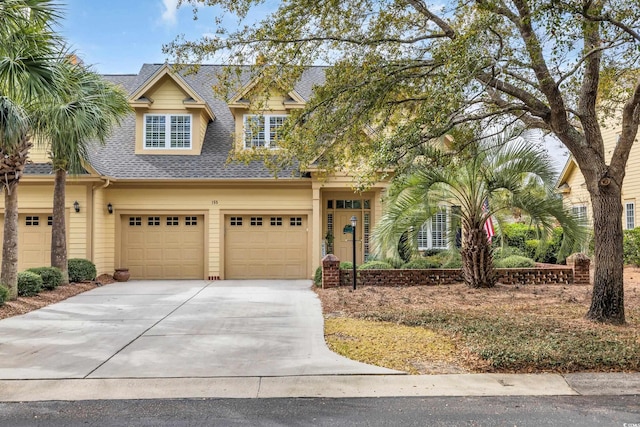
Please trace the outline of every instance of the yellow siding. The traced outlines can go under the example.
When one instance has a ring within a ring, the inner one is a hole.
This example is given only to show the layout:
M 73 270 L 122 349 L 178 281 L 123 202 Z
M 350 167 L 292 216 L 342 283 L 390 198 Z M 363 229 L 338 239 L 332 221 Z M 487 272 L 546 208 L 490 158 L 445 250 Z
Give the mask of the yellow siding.
M 166 76 L 146 96 L 150 97 L 153 101 L 149 109 L 158 110 L 170 110 L 178 108 L 183 108 L 183 102 L 188 96 L 170 77 Z
M 88 207 L 87 196 L 87 187 L 84 185 L 67 185 L 66 194 L 66 218 L 68 258 L 90 258 L 87 235 L 88 225 L 87 221 L 90 214 Z M 19 185 L 18 194 L 18 199 L 19 213 L 24 214 L 34 213 L 44 215 L 50 215 L 52 212 L 53 200 L 53 183 L 49 184 L 33 184 L 24 182 Z M 77 200 L 80 205 L 80 213 L 75 213 L 73 203 Z M 0 199 L 0 211 L 4 213 L 4 198 Z
M 205 252 L 208 256 L 204 263 L 208 266 L 208 276 L 223 276 L 221 256 L 224 244 L 224 228 L 221 222 L 225 214 L 257 212 L 267 215 L 271 213 L 297 213 L 310 215 L 312 206 L 311 189 L 291 188 L 230 188 L 220 189 L 204 188 L 178 189 L 156 188 L 115 188 L 111 186 L 106 191 L 108 200 L 114 205 L 114 214 L 110 216 L 118 219 L 122 216 L 133 215 L 183 213 L 204 214 L 206 223 Z M 111 266 L 106 259 L 104 265 L 107 270 L 112 269 L 120 260 L 119 241 L 115 241 L 116 258 Z M 118 235 L 114 221 L 104 225 L 105 234 Z M 310 268 L 309 277 L 312 273 Z
M 97 188 L 94 193 L 94 204 L 93 208 L 94 216 L 93 221 L 94 225 L 93 246 L 93 261 L 96 265 L 98 274 L 113 274 L 114 270 L 115 247 L 114 216 L 107 213 L 107 204 L 110 202 L 106 196 L 106 190 L 102 188 Z
M 627 165 L 625 178 L 623 183 L 622 194 L 623 208 L 626 201 L 640 200 L 640 161 L 640 145 L 637 138 L 630 153 Z M 569 171 L 566 182 L 571 188 L 570 192 L 562 195 L 566 206 L 587 206 L 588 217 L 592 219 L 592 208 L 589 194 L 587 190 L 584 178 L 577 165 L 573 169 Z M 605 155 L 607 159 L 611 159 L 620 133 L 620 119 L 616 117 L 610 120 L 608 124 L 603 125 L 602 131 L 605 149 Z M 625 224 L 625 213 L 623 209 L 623 227 Z M 638 208 L 636 205 L 636 213 Z
M 37 163 L 49 163 L 51 160 L 49 154 L 50 147 L 48 143 L 41 143 L 35 140 L 33 146 L 29 152 L 29 158 L 32 162 Z

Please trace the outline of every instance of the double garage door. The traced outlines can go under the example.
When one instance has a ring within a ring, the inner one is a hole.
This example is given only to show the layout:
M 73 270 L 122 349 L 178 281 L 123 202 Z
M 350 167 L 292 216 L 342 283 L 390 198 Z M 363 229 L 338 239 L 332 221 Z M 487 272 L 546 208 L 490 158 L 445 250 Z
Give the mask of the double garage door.
M 308 277 L 308 266 L 307 215 L 271 215 L 249 214 L 245 215 L 229 215 L 224 217 L 224 247 L 225 279 L 296 279 Z M 204 241 L 205 234 L 204 217 L 199 215 L 123 215 L 121 219 L 121 265 L 129 268 L 132 279 L 201 279 L 205 276 L 204 269 L 205 252 Z
M 251 214 L 249 215 L 229 215 L 225 217 L 225 277 L 229 279 L 299 279 L 308 277 L 308 269 L 307 216 L 295 215 L 271 215 Z

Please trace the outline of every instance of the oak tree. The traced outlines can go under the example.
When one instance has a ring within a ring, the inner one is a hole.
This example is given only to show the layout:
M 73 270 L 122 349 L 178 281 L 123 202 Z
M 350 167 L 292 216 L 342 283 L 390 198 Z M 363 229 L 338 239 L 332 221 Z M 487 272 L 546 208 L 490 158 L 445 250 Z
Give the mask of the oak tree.
M 584 175 L 592 203 L 595 247 L 595 270 L 593 296 L 587 318 L 600 322 L 625 323 L 624 305 L 621 191 L 628 159 L 640 122 L 640 84 L 637 73 L 640 51 L 640 9 L 635 0 L 451 0 L 447 2 L 420 0 L 283 0 L 272 10 L 261 0 L 181 0 L 180 4 L 192 4 L 195 15 L 204 4 L 238 16 L 230 31 L 223 26 L 226 16 L 217 18 L 215 32 L 195 41 L 179 39 L 164 48 L 181 63 L 221 58 L 231 65 L 254 63 L 253 75 L 291 88 L 308 65 L 327 64 L 325 85 L 318 87 L 304 110 L 296 112 L 288 124 L 275 165 L 295 159 L 304 167 L 314 162 L 328 170 L 342 168 L 359 177 L 364 186 L 378 177 L 377 172 L 395 166 L 400 158 L 413 156 L 415 148 L 465 122 L 504 123 L 506 117 L 554 135 L 567 147 Z M 613 153 L 605 153 L 602 132 L 605 115 L 622 130 Z M 237 90 L 235 79 L 245 75 L 229 70 L 217 89 Z M 257 13 L 265 17 L 257 23 L 242 21 Z

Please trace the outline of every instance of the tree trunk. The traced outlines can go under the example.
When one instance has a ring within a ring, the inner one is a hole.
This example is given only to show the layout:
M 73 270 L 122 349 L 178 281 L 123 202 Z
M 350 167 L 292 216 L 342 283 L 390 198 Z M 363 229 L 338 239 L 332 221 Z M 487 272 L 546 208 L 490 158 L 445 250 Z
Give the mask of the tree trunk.
M 13 300 L 17 298 L 18 287 L 17 284 L 18 262 L 18 227 L 19 223 L 18 218 L 18 182 L 14 181 L 5 185 L 4 191 L 5 197 L 4 232 L 3 238 L 2 263 L 0 277 L 0 282 L 9 289 L 9 299 Z
M 62 169 L 56 169 L 55 174 L 54 188 L 53 207 L 52 237 L 51 246 L 51 266 L 59 268 L 63 274 L 63 284 L 69 284 L 67 257 L 66 230 L 65 210 L 66 190 L 66 171 Z
M 600 186 L 598 192 L 591 192 L 591 198 L 593 211 L 595 252 L 594 262 L 595 266 L 594 283 L 591 305 L 586 317 L 587 319 L 604 323 L 621 324 L 625 323 L 624 302 L 624 283 L 623 274 L 624 270 L 623 255 L 622 208 L 621 192 L 619 187 L 612 183 L 605 186 Z
M 486 234 L 482 226 L 477 227 L 467 227 L 463 230 L 461 254 L 462 260 L 462 269 L 464 281 L 469 287 L 476 288 L 489 288 L 494 286 L 496 281 L 495 272 L 493 268 L 492 253 Z

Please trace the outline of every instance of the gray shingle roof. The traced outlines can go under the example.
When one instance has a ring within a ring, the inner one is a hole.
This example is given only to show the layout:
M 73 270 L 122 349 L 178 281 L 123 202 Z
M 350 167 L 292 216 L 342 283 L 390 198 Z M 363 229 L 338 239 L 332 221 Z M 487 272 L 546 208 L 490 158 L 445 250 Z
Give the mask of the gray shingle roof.
M 102 175 L 123 179 L 258 179 L 272 178 L 273 174 L 259 160 L 248 164 L 236 162 L 226 163 L 233 143 L 234 120 L 225 100 L 215 98 L 212 87 L 217 81 L 216 74 L 222 70 L 222 66 L 210 65 L 202 65 L 197 73 L 182 75 L 185 81 L 209 106 L 216 117 L 207 127 L 201 155 L 135 155 L 135 113 L 129 114 L 113 132 L 104 145 L 95 144 L 90 151 L 90 163 Z M 163 64 L 145 64 L 138 75 L 109 75 L 103 76 L 108 80 L 123 87 L 130 94 L 134 94 Z M 324 67 L 310 67 L 304 74 L 295 88 L 296 92 L 306 100 L 311 97 L 313 86 L 324 83 Z M 279 177 L 289 177 L 298 174 L 293 170 L 286 170 L 279 173 Z

